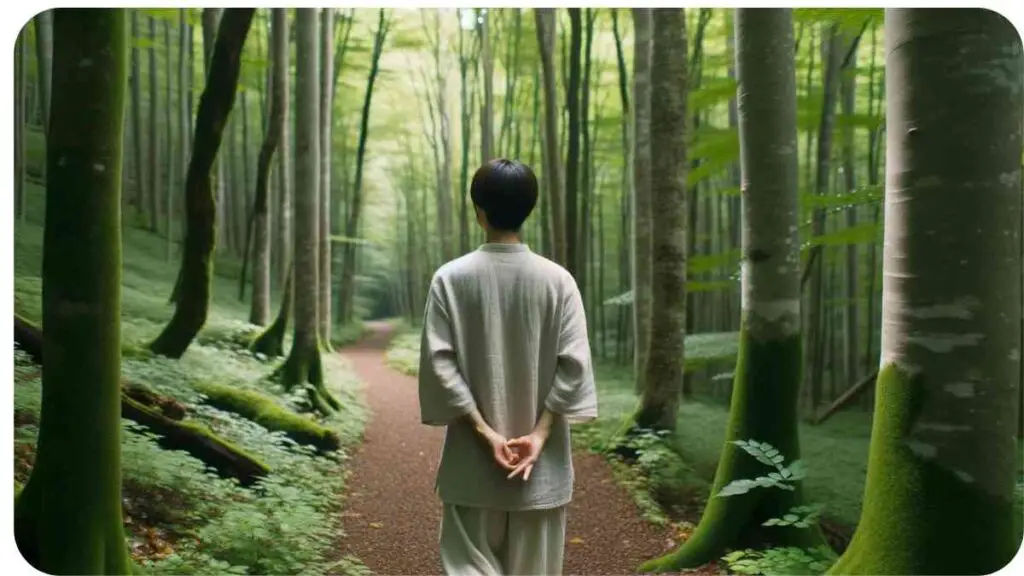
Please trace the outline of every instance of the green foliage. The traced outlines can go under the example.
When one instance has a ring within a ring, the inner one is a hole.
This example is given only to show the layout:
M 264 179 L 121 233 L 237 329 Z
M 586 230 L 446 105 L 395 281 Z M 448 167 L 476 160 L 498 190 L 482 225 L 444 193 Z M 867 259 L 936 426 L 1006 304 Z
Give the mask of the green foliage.
M 417 375 L 419 367 L 420 337 L 419 331 L 406 327 L 397 335 L 392 340 L 386 353 L 386 360 L 389 366 L 405 374 Z
M 813 575 L 824 573 L 836 558 L 835 553 L 825 545 L 810 549 L 803 549 L 795 547 L 784 547 L 761 550 L 744 549 L 732 552 L 722 558 L 732 573 L 748 575 L 775 576 Z
M 324 355 L 323 365 L 331 391 L 342 401 L 343 408 L 329 420 L 313 424 L 318 431 L 337 438 L 342 449 L 325 456 L 287 436 L 282 430 L 271 430 L 234 413 L 205 405 L 199 388 L 212 381 L 247 398 L 255 396 L 285 410 L 297 400 L 263 381 L 269 368 L 241 345 L 257 328 L 238 319 L 248 317 L 248 304 L 236 301 L 237 279 L 219 275 L 214 278 L 214 298 L 208 325 L 180 362 L 141 354 L 123 357 L 122 373 L 126 381 L 142 383 L 186 406 L 186 423 L 208 429 L 269 467 L 272 472 L 252 488 L 243 488 L 234 480 L 221 478 L 185 452 L 163 450 L 153 435 L 131 421 L 122 420 L 122 472 L 127 531 L 132 549 L 145 574 L 272 574 L 323 573 L 366 574 L 365 569 L 353 558 L 331 561 L 341 529 L 337 506 L 346 481 L 347 448 L 360 439 L 366 415 L 357 379 L 340 355 Z M 165 260 L 163 239 L 126 226 L 124 242 L 122 329 L 127 350 L 152 338 L 171 314 L 167 299 L 176 277 L 177 260 Z M 15 482 L 24 482 L 31 468 L 41 402 L 41 371 L 22 351 L 15 351 Z M 16 230 L 16 311 L 29 319 L 39 318 L 41 227 L 33 219 L 43 194 L 29 195 L 29 220 Z
M 802 462 L 797 460 L 787 466 L 783 465 L 785 458 L 776 448 L 766 443 L 760 443 L 754 440 L 739 440 L 731 442 L 742 449 L 762 464 L 775 470 L 766 476 L 749 479 L 737 479 L 722 488 L 716 497 L 725 497 L 747 493 L 753 488 L 762 487 L 774 487 L 790 491 L 795 490 L 795 482 L 804 479 L 805 473 Z
M 744 549 L 731 552 L 722 558 L 733 573 L 769 576 L 784 575 L 822 574 L 838 557 L 827 545 L 813 548 L 781 547 L 760 550 Z M 739 440 L 731 442 L 762 464 L 776 470 L 767 476 L 753 479 L 738 479 L 725 486 L 716 496 L 723 497 L 743 494 L 756 487 L 773 487 L 790 491 L 795 489 L 794 482 L 801 480 L 806 476 L 800 460 L 792 462 L 788 467 L 784 465 L 785 458 L 778 450 L 769 444 L 752 440 Z M 761 524 L 766 527 L 783 527 L 810 528 L 816 525 L 821 511 L 817 506 L 804 505 L 791 508 L 782 518 L 769 518 Z

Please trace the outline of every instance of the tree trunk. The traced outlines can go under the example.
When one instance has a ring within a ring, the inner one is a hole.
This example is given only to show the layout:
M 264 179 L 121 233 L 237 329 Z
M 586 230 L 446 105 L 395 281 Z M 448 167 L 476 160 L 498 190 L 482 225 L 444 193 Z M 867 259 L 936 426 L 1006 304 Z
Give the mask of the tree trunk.
M 849 382 L 857 381 L 859 372 L 858 350 L 859 334 L 859 269 L 858 246 L 852 243 L 846 248 L 845 277 L 845 292 L 846 302 L 844 323 L 845 327 L 844 350 L 844 381 Z M 847 120 L 843 129 L 843 169 L 845 189 L 847 193 L 853 193 L 857 188 L 856 173 L 856 161 L 855 134 L 853 126 L 856 110 L 856 39 L 851 47 L 847 65 L 841 72 L 842 113 Z M 847 207 L 845 223 L 849 229 L 857 226 L 858 205 Z
M 842 52 L 839 40 L 838 25 L 832 24 L 822 40 L 823 64 L 823 98 L 821 118 L 818 129 L 815 190 L 816 195 L 826 195 L 830 184 L 832 140 Z M 824 247 L 817 246 L 811 250 L 818 253 L 811 265 L 806 325 L 804 381 L 810 392 L 810 410 L 814 410 L 821 404 L 824 375 L 824 349 L 822 345 L 826 335 L 823 328 L 824 274 Z M 814 209 L 812 232 L 815 237 L 825 233 L 825 214 L 823 209 Z
M 469 250 L 469 227 L 470 223 L 467 198 L 468 192 L 469 151 L 471 137 L 472 105 L 469 101 L 468 67 L 470 63 L 469 48 L 465 46 L 465 34 L 460 26 L 458 38 L 460 85 L 460 103 L 461 155 L 459 196 L 460 202 L 459 227 L 459 254 L 466 254 Z M 462 15 L 460 8 L 457 13 L 461 21 Z
M 15 534 L 18 548 L 29 563 L 42 572 L 61 574 L 128 574 L 131 569 L 122 522 L 121 499 L 120 391 L 121 363 L 120 310 L 120 182 L 125 101 L 127 51 L 124 10 L 62 9 L 53 12 L 54 50 L 53 66 L 54 100 L 46 148 L 48 182 L 44 234 L 42 314 L 45 327 L 41 417 L 34 468 L 15 504 Z
M 15 44 L 15 79 L 14 94 L 15 98 L 14 111 L 14 187 L 16 219 L 23 223 L 25 216 L 26 191 L 25 184 L 26 161 L 25 154 L 25 121 L 26 117 L 25 96 L 26 77 L 25 54 L 25 32 L 18 34 Z
M 44 135 L 48 135 L 49 123 L 52 79 L 53 37 L 53 11 L 49 10 L 40 13 L 34 18 L 35 30 L 35 39 L 37 63 L 37 74 L 39 81 L 42 126 Z
M 1019 452 L 1016 440 L 1021 362 L 1021 128 L 1024 103 L 1020 81 L 1022 58 L 1020 38 L 1010 23 L 996 13 L 981 9 L 886 9 L 885 24 L 887 63 L 887 174 L 882 351 L 863 510 L 850 546 L 829 572 L 841 574 L 988 574 L 1007 566 L 1021 545 L 1013 502 Z M 948 526 L 971 526 L 952 538 Z
M 152 232 L 157 232 L 159 228 L 160 210 L 160 164 L 159 159 L 161 154 L 158 123 L 159 105 L 158 72 L 156 57 L 156 19 L 149 17 L 149 37 L 150 45 L 148 49 L 149 102 L 148 127 L 148 170 L 147 203 L 148 228 Z
M 686 236 L 687 204 L 686 191 L 687 161 L 687 54 L 679 46 L 687 46 L 684 9 L 653 9 L 650 16 L 653 22 L 651 69 L 659 72 L 651 77 L 650 139 L 659 144 L 651 150 L 652 263 L 651 308 L 659 312 L 651 317 L 650 341 L 640 408 L 636 416 L 637 428 L 675 431 L 683 374 L 687 275 Z
M 173 68 L 171 30 L 170 20 L 163 20 L 165 55 L 165 138 L 167 154 L 165 161 L 166 178 L 164 189 L 164 213 L 166 248 L 165 259 L 168 263 L 172 260 L 173 239 L 173 203 L 177 163 L 176 144 L 174 134 L 174 106 L 172 106 Z
M 155 353 L 173 358 L 180 358 L 205 323 L 210 300 L 216 204 L 211 188 L 210 173 L 221 142 L 224 126 L 234 104 L 241 62 L 241 51 L 252 20 L 254 9 L 227 9 L 221 21 L 211 61 L 207 84 L 200 100 L 191 158 L 186 179 L 186 229 L 182 262 L 179 274 L 180 290 L 175 312 L 170 321 L 150 347 Z
M 635 390 L 639 393 L 645 390 L 646 365 L 650 349 L 650 330 L 652 314 L 652 204 L 651 180 L 652 176 L 651 118 L 652 50 L 653 23 L 651 9 L 634 7 L 633 12 L 635 41 L 634 60 L 634 108 L 633 157 L 632 238 L 631 270 L 633 297 L 634 362 Z
M 135 178 L 134 187 L 134 201 L 130 203 L 140 215 L 144 212 L 145 204 L 144 200 L 147 187 L 145 168 L 146 164 L 144 160 L 142 145 L 142 115 L 141 111 L 142 99 L 140 50 L 136 45 L 139 39 L 138 10 L 131 10 L 131 71 L 130 75 L 132 140 Z
M 362 177 L 368 137 L 369 119 L 374 85 L 379 71 L 379 62 L 390 25 L 384 9 L 380 9 L 377 29 L 375 36 L 371 63 L 362 112 L 356 162 L 356 169 L 348 221 L 346 222 L 345 235 L 349 238 L 357 237 L 362 204 Z M 356 244 L 349 242 L 344 244 L 341 293 L 340 297 L 343 305 L 343 319 L 351 322 L 354 318 L 353 304 L 354 300 L 354 287 Z
M 332 290 L 331 245 L 331 168 L 332 164 L 331 147 L 333 119 L 334 67 L 334 8 L 323 8 L 321 14 L 321 72 L 319 104 L 320 108 L 319 133 L 320 140 L 319 175 L 319 196 L 318 227 L 319 231 L 318 272 L 318 329 L 321 345 L 330 350 L 332 333 L 331 294 Z
M 312 408 L 326 415 L 341 407 L 340 403 L 326 389 L 320 354 L 318 333 L 319 211 L 320 195 L 319 191 L 320 145 L 321 134 L 319 96 L 322 85 L 319 56 L 320 41 L 318 8 L 298 8 L 296 12 L 296 133 L 294 251 L 295 296 L 294 300 L 295 324 L 292 349 L 280 370 L 282 384 L 289 390 L 297 386 L 306 386 Z
M 274 245 L 276 253 L 276 277 L 280 287 L 291 281 L 293 261 L 291 245 L 292 239 L 292 211 L 291 160 L 288 148 L 293 145 L 290 133 L 290 111 L 292 107 L 289 103 L 290 95 L 289 79 L 290 37 L 287 10 L 284 11 L 282 29 L 285 33 L 285 45 L 281 70 L 286 71 L 282 76 L 282 119 L 280 140 L 282 149 L 278 157 L 277 173 L 278 179 L 277 233 Z
M 490 32 L 490 9 L 480 9 L 480 19 L 479 30 L 481 42 L 481 48 L 480 57 L 482 62 L 484 95 L 481 112 L 481 164 L 485 163 L 492 159 L 493 153 L 493 120 L 494 116 L 493 95 L 493 56 L 491 51 Z
M 278 313 L 273 323 L 253 340 L 249 348 L 253 352 L 271 358 L 283 356 L 283 343 L 294 302 L 293 288 L 294 284 L 294 264 L 289 264 L 288 271 L 286 276 L 282 293 L 282 298 Z
M 285 128 L 285 110 L 288 105 L 286 85 L 286 77 L 289 72 L 285 65 L 287 58 L 287 22 L 285 9 L 273 9 L 272 48 L 271 64 L 272 74 L 272 88 L 268 96 L 270 112 L 266 136 L 260 150 L 257 165 L 256 187 L 253 213 L 254 217 L 253 274 L 253 293 L 250 311 L 250 322 L 263 326 L 269 321 L 270 307 L 270 267 L 269 188 L 271 164 Z
M 587 8 L 585 16 L 586 22 L 583 59 L 582 90 L 579 107 L 582 169 L 580 180 L 580 188 L 582 195 L 580 210 L 580 249 L 578 255 L 577 281 L 585 303 L 588 296 L 594 293 L 588 283 L 588 269 L 590 265 L 592 228 L 593 174 L 591 131 L 589 122 L 591 79 L 591 60 L 596 10 Z M 592 327 L 597 328 L 597 323 L 592 321 Z M 590 309 L 592 313 L 597 311 L 591 305 Z M 597 131 L 595 126 L 595 136 Z
M 718 493 L 731 482 L 764 475 L 764 466 L 735 445 L 735 441 L 754 440 L 772 445 L 789 463 L 799 459 L 798 418 L 799 375 L 801 358 L 800 319 L 799 210 L 795 74 L 791 9 L 738 9 L 735 14 L 736 58 L 738 72 L 739 120 L 743 182 L 743 252 L 747 260 L 742 273 L 743 306 L 741 336 L 727 434 L 708 504 L 693 535 L 674 553 L 640 568 L 674 571 L 700 566 L 721 556 L 727 548 L 739 549 L 755 541 L 804 547 L 822 543 L 818 530 L 789 527 L 761 528 L 764 521 L 784 515 L 802 500 L 798 481 L 794 491 L 757 487 L 746 493 L 723 497 Z
M 568 136 L 565 178 L 565 205 L 566 269 L 578 280 L 579 268 L 585 265 L 579 255 L 579 247 L 586 240 L 580 233 L 578 222 L 580 213 L 579 208 L 580 121 L 580 90 L 582 35 L 582 16 L 579 8 L 569 8 L 570 24 L 570 37 L 568 73 L 566 95 L 567 125 Z
M 557 263 L 566 265 L 566 235 L 564 226 L 562 190 L 561 186 L 559 140 L 558 136 L 559 114 L 556 98 L 557 80 L 554 67 L 555 30 L 556 26 L 554 8 L 538 8 L 534 10 L 542 66 L 544 113 L 544 177 L 548 186 L 546 207 L 549 216 L 544 224 L 551 229 L 551 258 Z

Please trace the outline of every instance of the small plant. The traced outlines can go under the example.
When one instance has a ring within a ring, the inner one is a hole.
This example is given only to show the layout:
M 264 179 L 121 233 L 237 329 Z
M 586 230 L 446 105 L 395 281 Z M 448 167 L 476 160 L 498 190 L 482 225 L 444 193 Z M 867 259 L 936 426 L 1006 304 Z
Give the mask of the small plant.
M 812 575 L 824 573 L 836 559 L 835 553 L 827 545 L 808 549 L 794 547 L 779 547 L 762 550 L 745 549 L 732 552 L 721 558 L 731 572 L 738 574 L 771 576 L 782 575 Z M 753 440 L 740 440 L 731 442 L 774 472 L 751 479 L 738 479 L 723 487 L 715 497 L 726 497 L 744 494 L 755 488 L 775 488 L 790 491 L 796 490 L 796 483 L 804 478 L 806 473 L 801 461 L 795 460 L 787 466 L 783 455 L 773 445 Z M 806 529 L 816 526 L 821 513 L 821 507 L 813 505 L 803 505 L 792 508 L 780 518 L 769 518 L 761 524 L 766 527 L 788 527 Z

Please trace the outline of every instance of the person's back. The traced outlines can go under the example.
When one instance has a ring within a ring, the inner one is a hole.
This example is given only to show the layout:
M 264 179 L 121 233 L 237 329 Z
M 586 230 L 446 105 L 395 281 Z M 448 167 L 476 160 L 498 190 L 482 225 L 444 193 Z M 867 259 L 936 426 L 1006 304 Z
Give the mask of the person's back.
M 438 494 L 446 506 L 441 539 L 443 565 L 447 573 L 560 573 L 566 506 L 571 499 L 573 482 L 569 422 L 596 418 L 596 401 L 582 300 L 574 280 L 562 267 L 530 251 L 514 234 L 536 201 L 536 181 L 525 165 L 499 160 L 484 166 L 473 179 L 473 198 L 490 241 L 477 250 L 442 266 L 436 273 L 428 291 L 421 354 L 419 386 L 422 422 L 448 426 L 437 478 Z

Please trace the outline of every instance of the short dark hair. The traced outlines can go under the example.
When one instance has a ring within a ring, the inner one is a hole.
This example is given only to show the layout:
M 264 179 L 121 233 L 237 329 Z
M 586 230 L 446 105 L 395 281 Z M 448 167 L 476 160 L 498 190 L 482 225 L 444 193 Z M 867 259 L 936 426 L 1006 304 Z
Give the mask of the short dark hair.
M 518 232 L 535 207 L 538 199 L 538 181 L 533 171 L 525 164 L 519 161 L 504 159 L 495 159 L 486 163 L 477 170 L 472 179 L 470 194 L 473 203 L 483 211 L 491 228 L 502 231 Z

